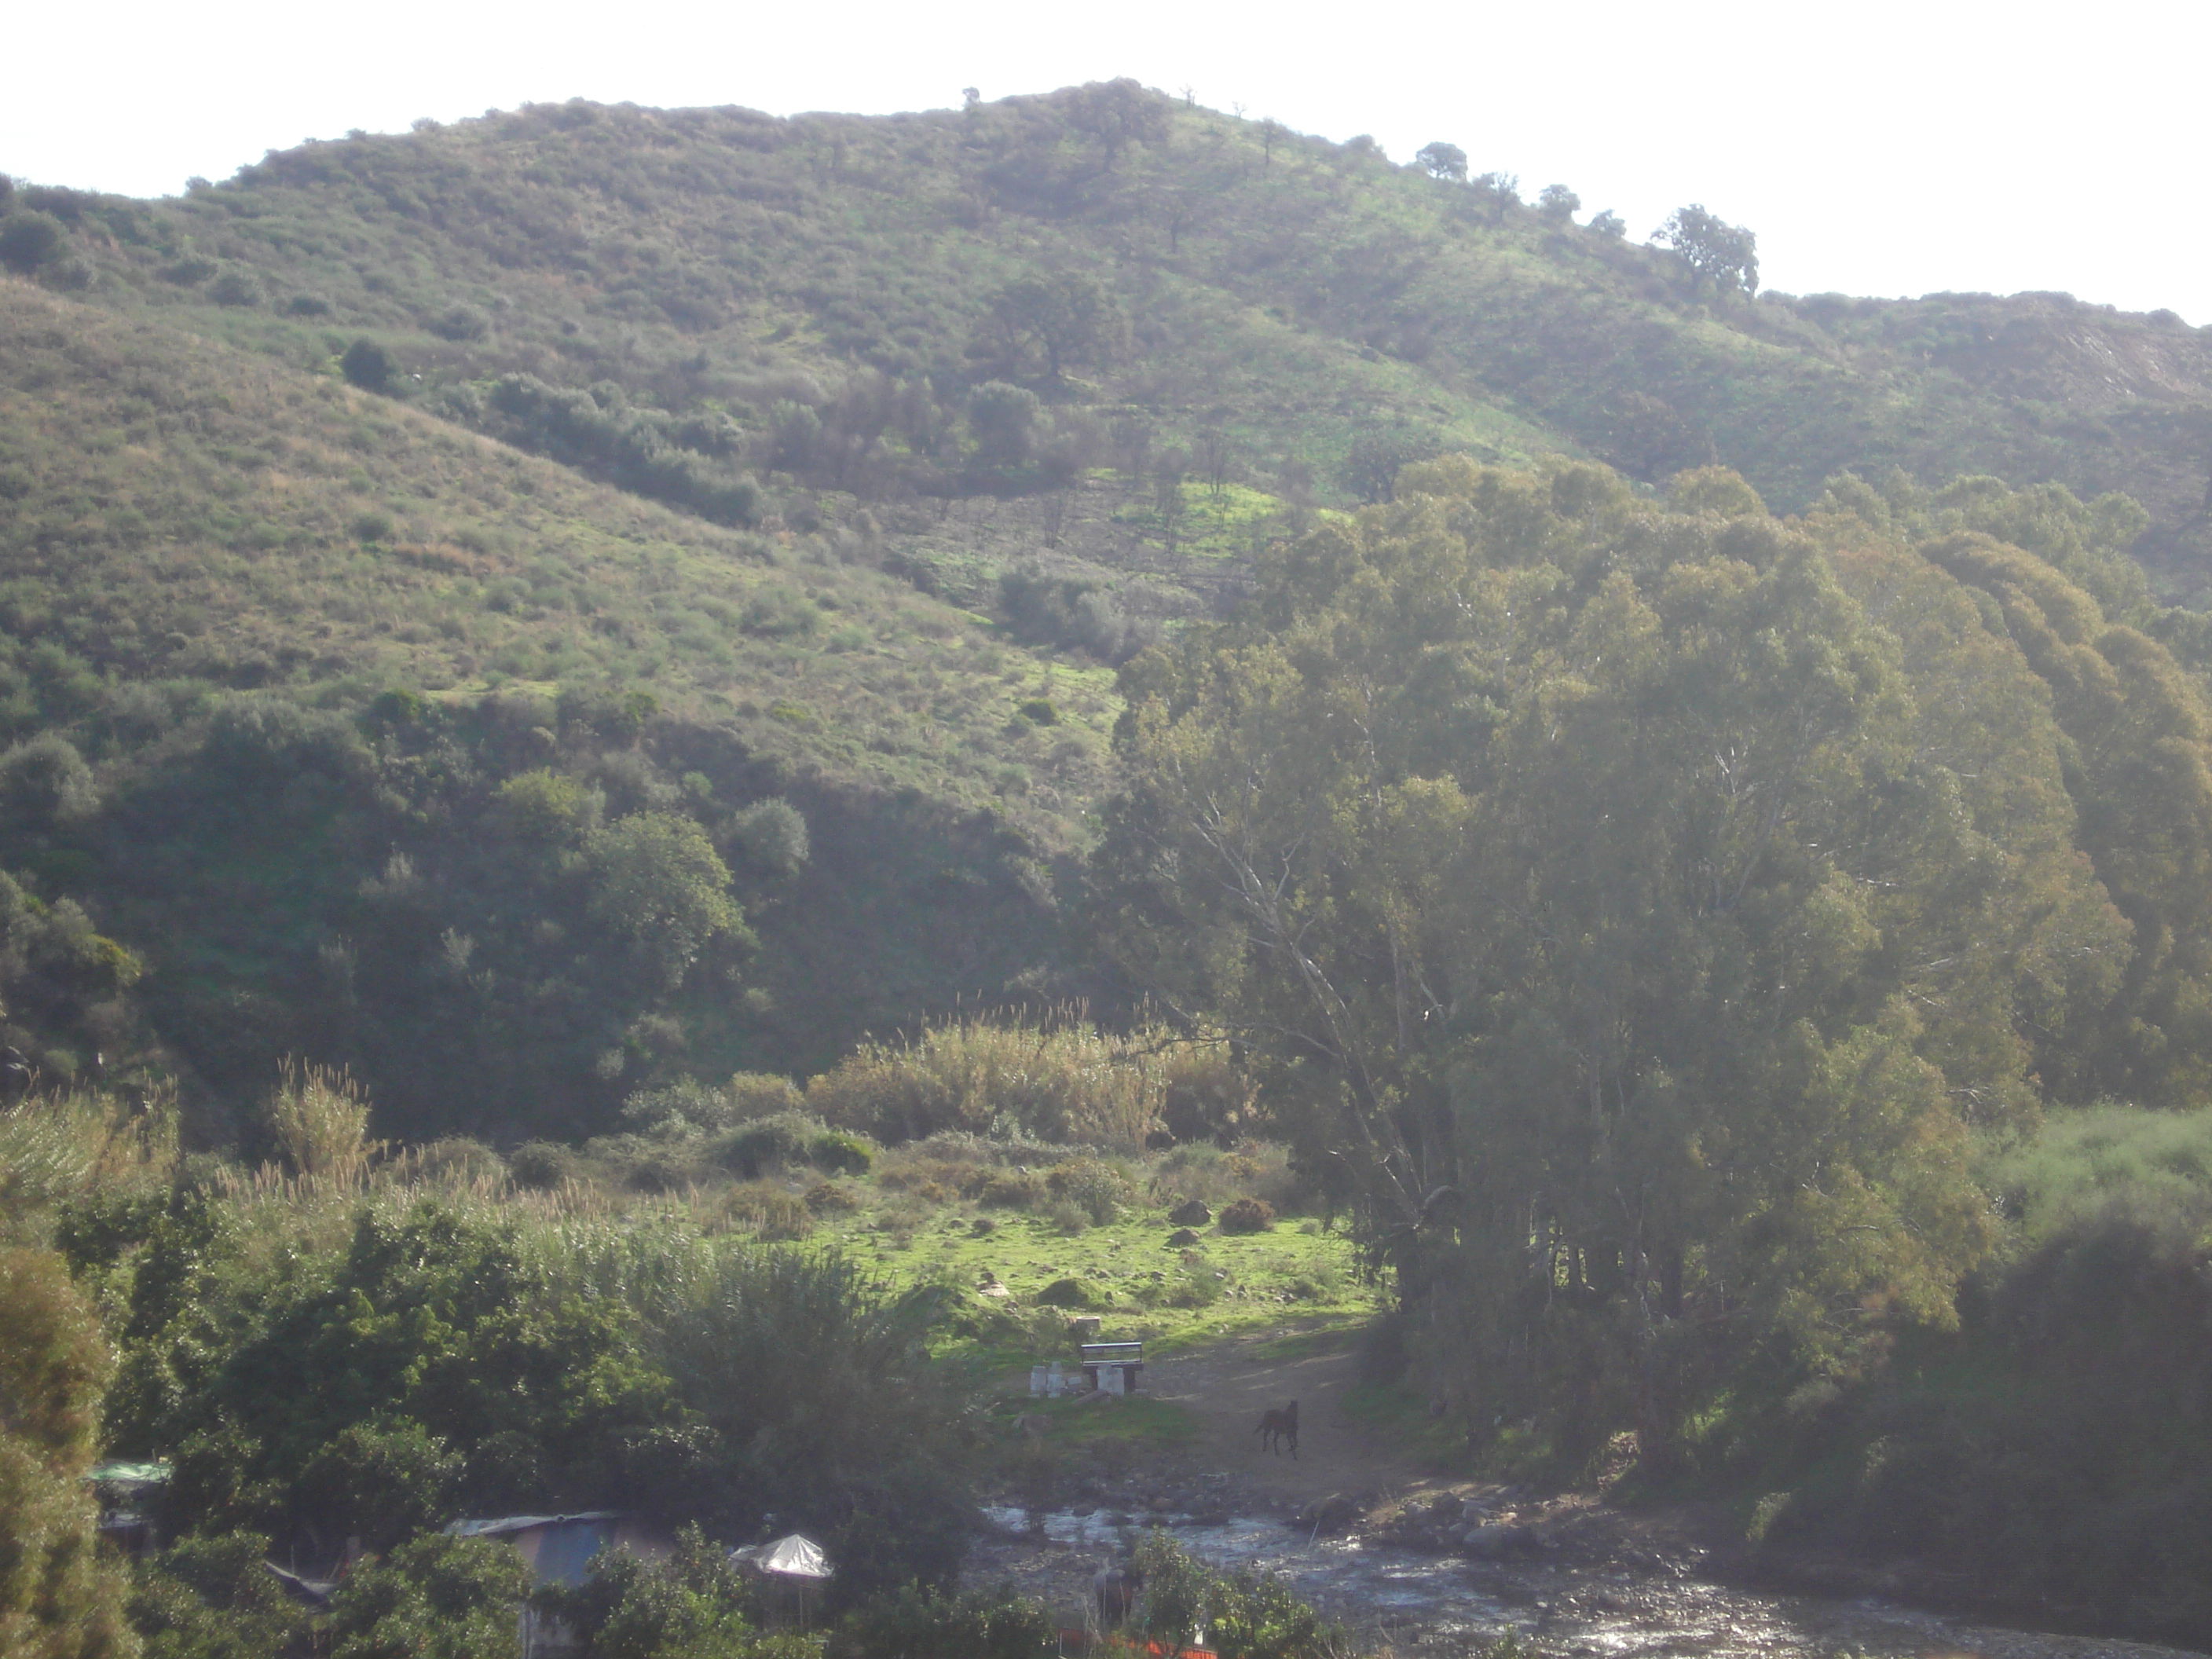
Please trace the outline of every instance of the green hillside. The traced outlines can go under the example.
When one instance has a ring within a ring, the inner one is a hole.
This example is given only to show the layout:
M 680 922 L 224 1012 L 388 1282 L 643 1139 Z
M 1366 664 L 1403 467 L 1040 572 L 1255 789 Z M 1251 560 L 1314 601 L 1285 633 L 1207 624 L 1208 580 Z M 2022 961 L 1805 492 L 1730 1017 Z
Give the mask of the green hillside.
M 668 511 L 343 385 L 6 281 L 0 317 L 0 561 L 5 591 L 6 859 L 37 901 L 76 899 L 143 960 L 143 979 L 98 984 L 11 1036 L 52 1074 L 110 1058 L 258 1090 L 278 1054 L 337 1046 L 375 1073 L 398 1122 L 589 1118 L 658 1065 L 819 1065 L 866 1029 L 989 994 L 1051 954 L 1052 859 L 1076 845 L 1115 702 L 1104 676 L 1043 660 L 967 615 L 868 568 L 853 534 L 734 532 Z M 590 842 L 600 822 L 640 812 L 700 825 L 730 865 L 758 948 L 723 927 L 723 960 L 641 965 L 592 913 Z
M 672 499 L 706 500 L 712 488 L 567 428 L 541 398 L 498 387 L 501 377 L 611 392 L 693 468 L 781 474 L 763 512 L 830 491 L 887 503 L 1049 492 L 1092 466 L 1233 477 L 1289 501 L 1351 501 L 1387 489 L 1390 458 L 1446 448 L 1513 462 L 1550 449 L 1588 453 L 1647 481 L 1716 459 L 1741 471 L 1778 508 L 1801 508 L 1833 471 L 1904 470 L 1930 483 L 1966 472 L 2134 494 L 2154 518 L 2142 548 L 2181 597 L 2201 586 L 2211 344 L 2167 313 L 2131 317 L 2056 295 L 1939 295 L 1907 302 L 1747 295 L 1674 253 L 1575 222 L 1565 197 L 1525 204 L 1506 181 L 1434 177 L 1358 141 L 1339 147 L 1112 82 L 935 114 L 872 118 L 568 105 L 294 149 L 174 202 L 52 201 L 76 221 L 54 274 L 104 303 L 146 308 L 305 366 L 325 366 L 364 334 L 391 350 L 404 393 Z M 974 424 L 974 389 L 997 380 L 1039 394 L 1030 443 L 994 446 Z M 1176 578 L 1167 537 L 1076 533 L 1068 555 Z
M 979 1478 L 1053 1495 L 1041 1440 L 986 1458 L 975 1371 L 1065 1344 L 1082 1308 L 1175 1344 L 1370 1309 L 1361 1376 L 1449 1472 L 1699 1499 L 1753 1556 L 1840 1550 L 2039 1617 L 2203 1644 L 2212 1624 L 2212 331 L 2039 295 L 1881 301 L 1760 294 L 1751 235 L 1686 206 L 1656 245 L 1431 145 L 1412 167 L 1109 82 L 927 116 L 872 118 L 563 105 L 300 148 L 159 203 L 0 181 L 0 1555 L 88 1562 L 94 1448 L 173 1460 L 163 1557 L 129 1611 L 160 1655 L 229 1652 L 232 1612 L 346 1656 L 395 1650 L 425 1583 L 474 1581 L 481 1629 L 511 1630 L 512 1560 L 434 1531 L 447 1515 L 629 1507 L 729 1540 L 803 1522 L 841 1554 L 840 1597 L 951 1582 Z M 562 1601 L 599 1653 L 708 1653 L 609 1620 L 687 1604 L 724 1653 L 809 1659 L 744 1634 L 724 1562 L 703 1543 Z M 342 1590 L 327 1626 L 284 1613 L 258 1560 L 330 1561 L 357 1534 L 390 1553 Z M 917 1654 L 971 1614 L 907 1598 L 846 1659 Z M 120 1574 L 86 1571 L 83 1630 L 121 1629 Z M 1173 1439 L 1176 1416 L 1098 1410 L 1087 1433 Z M 1300 1640 L 1223 1643 L 1224 1659 L 1323 1659 L 1341 1644 Z M 1035 1620 L 963 1648 L 1045 1655 Z
M 864 1030 L 897 1029 L 965 999 L 1089 994 L 1111 984 L 1059 919 L 1105 789 L 1113 666 L 1176 629 L 1235 610 L 1259 557 L 1442 451 L 1522 465 L 1555 452 L 1602 459 L 1642 484 L 1721 459 L 1790 511 L 1841 468 L 1878 480 L 1893 501 L 1963 471 L 2137 495 L 2092 513 L 2100 550 L 2130 538 L 2166 599 L 2193 596 L 2203 484 L 2192 437 L 2209 360 L 2197 332 L 2043 296 L 1883 303 L 1768 295 L 1510 190 L 1190 107 L 1119 82 L 939 114 L 876 119 L 565 105 L 288 150 L 177 200 L 140 203 L 27 184 L 7 194 L 0 364 L 6 731 L 27 775 L 0 849 L 30 905 L 81 904 L 78 977 L 16 1006 L 12 1042 L 62 1073 L 105 1054 L 231 1088 L 295 1050 L 353 1058 L 397 1124 L 592 1127 L 629 1091 L 667 1073 L 823 1066 Z M 648 971 L 637 957 L 656 922 L 609 933 L 610 826 L 641 813 L 705 835 L 739 910 Z M 2106 605 L 2201 663 L 2203 629 L 2107 568 L 2075 572 Z M 1987 528 L 2064 563 L 2059 496 L 1992 522 L 1954 491 L 1925 528 Z

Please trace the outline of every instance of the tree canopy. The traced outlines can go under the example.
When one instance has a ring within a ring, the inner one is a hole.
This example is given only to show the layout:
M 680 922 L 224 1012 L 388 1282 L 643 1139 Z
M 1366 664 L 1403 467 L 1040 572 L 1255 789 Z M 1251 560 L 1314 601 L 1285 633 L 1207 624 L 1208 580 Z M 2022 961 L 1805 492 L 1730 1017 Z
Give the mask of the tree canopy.
M 1717 292 L 1726 293 L 1740 290 L 1747 295 L 1756 295 L 1759 283 L 1755 233 L 1728 223 L 1698 204 L 1678 209 L 1662 227 L 1655 240 L 1678 253 L 1698 278 L 1711 283 Z
M 2185 902 L 2201 848 L 2196 713 L 2166 653 L 2143 635 L 2099 627 L 2093 602 L 2033 554 L 1971 537 L 1928 543 L 1838 514 L 1784 525 L 1723 469 L 1683 474 L 1662 508 L 1588 465 L 1517 475 L 1449 457 L 1402 469 L 1394 500 L 1264 558 L 1249 621 L 1189 632 L 1128 665 L 1120 745 L 1131 781 L 1109 815 L 1102 920 L 1122 960 L 1177 1006 L 1224 1017 L 1249 1042 L 1316 1178 L 1350 1182 L 1481 1423 L 1545 1402 L 1591 1430 L 1627 1416 L 1663 1443 L 1715 1347 L 1818 1375 L 1850 1370 L 1898 1320 L 1942 1324 L 1993 1233 L 1967 1155 L 1971 1131 L 2032 1122 L 2043 1086 L 2087 1094 L 2114 1073 L 2135 1078 L 2196 1015 L 2205 927 Z M 1979 585 L 2002 570 L 2103 648 L 2027 638 Z M 2155 781 L 2174 799 L 2151 849 L 2129 808 Z M 2103 699 L 2077 714 L 2069 672 Z M 2104 758 L 2081 769 L 2089 720 Z

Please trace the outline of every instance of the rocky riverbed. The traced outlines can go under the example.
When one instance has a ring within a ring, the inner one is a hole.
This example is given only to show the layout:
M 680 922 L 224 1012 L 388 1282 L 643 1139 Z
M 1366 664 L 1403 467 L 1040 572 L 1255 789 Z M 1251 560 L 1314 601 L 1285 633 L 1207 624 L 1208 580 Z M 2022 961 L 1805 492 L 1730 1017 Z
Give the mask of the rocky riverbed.
M 1543 1500 L 1497 1486 L 1376 1504 L 1343 1493 L 1296 1504 L 1247 1490 L 1226 1473 L 1195 1475 L 1168 1492 L 1136 1481 L 1100 1485 L 1079 1501 L 1042 1513 L 1004 1504 L 988 1511 L 993 1530 L 969 1562 L 970 1583 L 1012 1582 L 1079 1624 L 1092 1572 L 1125 1552 L 1147 1527 L 1166 1526 L 1190 1552 L 1221 1567 L 1251 1566 L 1277 1574 L 1373 1646 L 1401 1656 L 1466 1655 L 1509 1635 L 1545 1654 L 1595 1659 L 1857 1655 L 1863 1659 L 1978 1656 L 1985 1659 L 2153 1659 L 2182 1650 L 2121 1640 L 2017 1629 L 1926 1611 L 1877 1596 L 1796 1595 L 1747 1587 L 1721 1576 L 1729 1566 L 1675 1526 L 1612 1510 L 1584 1498 Z

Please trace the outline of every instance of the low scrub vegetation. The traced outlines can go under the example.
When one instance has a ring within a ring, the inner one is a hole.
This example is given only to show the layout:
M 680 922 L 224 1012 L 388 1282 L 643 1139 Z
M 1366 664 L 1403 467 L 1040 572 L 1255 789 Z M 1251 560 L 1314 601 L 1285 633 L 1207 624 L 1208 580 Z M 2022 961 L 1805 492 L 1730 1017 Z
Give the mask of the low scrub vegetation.
M 947 1132 L 886 1151 L 793 1108 L 791 1085 L 742 1075 L 720 1088 L 644 1091 L 632 1106 L 639 1129 L 575 1150 L 538 1142 L 507 1161 L 482 1144 L 454 1139 L 401 1150 L 371 1137 L 371 1103 L 343 1073 L 290 1067 L 261 1113 L 270 1159 L 255 1166 L 179 1152 L 175 1106 L 83 1091 L 34 1097 L 0 1114 L 0 1306 L 8 1318 L 0 1379 L 9 1405 L 0 1467 L 14 1482 L 0 1542 L 41 1557 L 85 1634 L 127 1647 L 133 1629 L 170 1659 L 319 1642 L 334 1654 L 476 1653 L 507 1639 L 526 1575 L 507 1545 L 438 1534 L 452 1516 L 615 1507 L 698 1532 L 666 1563 L 613 1558 L 581 1589 L 538 1597 L 597 1654 L 811 1659 L 822 1638 L 773 1637 L 706 1535 L 745 1537 L 769 1514 L 815 1532 L 837 1560 L 838 1651 L 866 1656 L 920 1604 L 1016 1648 L 1039 1616 L 1024 1604 L 945 1600 L 961 1562 L 978 1451 L 960 1425 L 987 1366 L 1066 1351 L 1066 1310 L 1102 1312 L 1122 1332 L 1188 1334 L 1222 1315 L 1273 1317 L 1299 1299 L 1349 1314 L 1362 1305 L 1345 1239 L 1299 1235 L 1286 1251 L 1218 1237 L 1200 1249 L 1168 1249 L 1162 1199 L 1194 1165 L 1168 1155 Z M 118 1558 L 94 1556 L 79 1474 L 94 1452 L 172 1464 L 155 1503 L 167 1547 L 128 1581 Z M 330 1576 L 351 1540 L 370 1553 L 323 1615 L 271 1591 L 264 1557 Z M 1235 1164 L 1286 1191 L 1279 1154 L 1250 1142 L 1197 1165 Z M 681 1183 L 639 1146 L 704 1148 Z M 9 1461 L 23 1437 L 46 1437 L 35 1492 Z M 18 1408 L 46 1400 L 51 1423 Z

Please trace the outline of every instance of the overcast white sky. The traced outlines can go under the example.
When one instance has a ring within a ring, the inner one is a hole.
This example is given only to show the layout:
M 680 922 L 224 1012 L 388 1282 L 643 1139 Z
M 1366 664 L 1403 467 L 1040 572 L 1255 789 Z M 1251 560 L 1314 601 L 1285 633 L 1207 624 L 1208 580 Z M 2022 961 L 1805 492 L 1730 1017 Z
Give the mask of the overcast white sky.
M 1461 144 L 1474 169 L 1517 172 L 1528 192 L 1556 179 L 1577 190 L 1588 211 L 1613 207 L 1643 238 L 1675 206 L 1692 200 L 1757 231 L 1767 286 L 1805 294 L 2047 289 L 2212 324 L 2212 232 L 2204 200 L 2209 7 L 2115 0 L 2094 7 L 1872 0 L 1855 4 L 1595 3 L 1572 6 L 1246 5 L 1132 0 L 1109 6 L 1023 3 L 707 4 L 641 0 L 623 6 L 421 0 L 323 7 L 304 0 L 59 5 L 14 8 L 0 38 L 9 67 L 0 108 L 0 172 L 145 195 L 175 192 L 194 173 L 220 179 L 272 147 L 574 96 L 654 105 L 739 104 L 778 113 L 829 109 L 874 112 L 956 105 L 968 84 L 991 98 L 1120 75 L 1337 139 L 1369 131 L 1401 161 L 1432 138 Z

